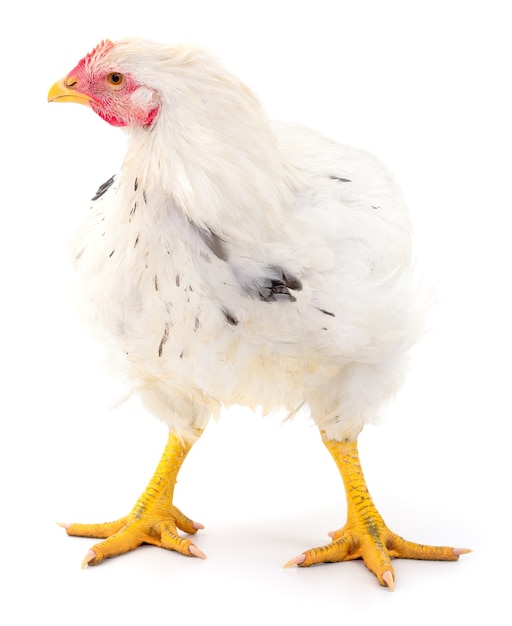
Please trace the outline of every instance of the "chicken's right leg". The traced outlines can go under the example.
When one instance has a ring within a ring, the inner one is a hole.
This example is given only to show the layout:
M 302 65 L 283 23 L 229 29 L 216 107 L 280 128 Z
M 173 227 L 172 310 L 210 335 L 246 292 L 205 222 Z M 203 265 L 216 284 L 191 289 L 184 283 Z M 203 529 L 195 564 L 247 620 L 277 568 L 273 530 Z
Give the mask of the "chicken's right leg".
M 441 546 L 432 546 L 420 544 L 405 540 L 390 530 L 377 510 L 368 491 L 357 451 L 357 441 L 334 441 L 323 437 L 323 441 L 336 462 L 345 486 L 347 501 L 347 523 L 340 529 L 331 533 L 332 543 L 327 545 L 309 550 L 288 562 L 285 567 L 296 565 L 306 567 L 318 563 L 347 561 L 361 558 L 370 571 L 374 573 L 381 585 L 393 589 L 395 578 L 391 558 L 449 561 L 454 561 L 470 550 Z
M 178 536 L 177 528 L 189 534 L 194 534 L 204 526 L 194 522 L 184 515 L 173 504 L 173 494 L 178 472 L 193 443 L 185 441 L 170 431 L 166 447 L 156 470 L 150 482 L 132 510 L 128 515 L 114 522 L 95 524 L 62 524 L 68 535 L 106 539 L 93 546 L 85 556 L 82 566 L 99 564 L 104 559 L 122 554 L 132 550 L 145 543 L 180 552 L 185 555 L 206 558 L 204 554 L 188 539 Z M 196 431 L 196 441 L 202 431 Z

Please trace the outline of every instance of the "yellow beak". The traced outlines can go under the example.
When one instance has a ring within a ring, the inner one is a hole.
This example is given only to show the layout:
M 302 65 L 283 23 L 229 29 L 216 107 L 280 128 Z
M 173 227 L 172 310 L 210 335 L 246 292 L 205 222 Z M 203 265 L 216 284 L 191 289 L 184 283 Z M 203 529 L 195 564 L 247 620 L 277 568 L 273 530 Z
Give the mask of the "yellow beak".
M 76 78 L 68 76 L 56 82 L 50 89 L 48 95 L 48 102 L 73 102 L 89 106 L 91 99 L 90 97 L 77 91 L 74 87 L 76 83 Z

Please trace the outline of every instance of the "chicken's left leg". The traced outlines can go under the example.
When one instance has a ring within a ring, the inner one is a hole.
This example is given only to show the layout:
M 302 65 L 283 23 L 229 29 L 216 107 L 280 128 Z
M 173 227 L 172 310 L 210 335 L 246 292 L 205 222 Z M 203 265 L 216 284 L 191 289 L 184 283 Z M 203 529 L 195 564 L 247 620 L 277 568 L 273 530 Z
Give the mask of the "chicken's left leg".
M 335 460 L 344 482 L 347 500 L 347 522 L 343 528 L 330 534 L 333 543 L 309 550 L 288 562 L 286 566 L 296 565 L 305 567 L 318 563 L 344 561 L 362 558 L 367 568 L 376 575 L 380 584 L 394 589 L 394 572 L 391 562 L 391 557 L 428 560 L 457 560 L 460 555 L 470 550 L 422 545 L 404 540 L 389 529 L 377 510 L 368 491 L 358 456 L 357 442 L 339 442 L 323 438 L 324 443 Z
M 113 522 L 96 524 L 62 524 L 69 535 L 76 536 L 101 538 L 105 540 L 93 546 L 86 555 L 82 565 L 96 565 L 105 559 L 125 553 L 145 543 L 180 552 L 188 556 L 206 557 L 190 540 L 180 537 L 177 528 L 189 534 L 194 534 L 204 526 L 191 520 L 173 505 L 173 494 L 178 472 L 192 444 L 183 440 L 170 431 L 166 447 L 156 470 L 150 482 L 132 510 L 128 515 Z M 197 437 L 202 433 L 196 430 Z

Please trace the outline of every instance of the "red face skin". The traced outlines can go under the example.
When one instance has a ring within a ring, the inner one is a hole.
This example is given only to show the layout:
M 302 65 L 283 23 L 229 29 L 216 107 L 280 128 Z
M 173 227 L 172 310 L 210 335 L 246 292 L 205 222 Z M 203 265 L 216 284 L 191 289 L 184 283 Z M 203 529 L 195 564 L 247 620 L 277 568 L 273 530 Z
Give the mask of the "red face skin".
M 68 75 L 65 80 L 65 85 L 89 98 L 89 106 L 103 119 L 112 125 L 120 127 L 129 126 L 149 126 L 157 116 L 159 108 L 159 99 L 156 91 L 137 82 L 131 75 L 117 71 L 113 68 L 107 71 L 95 62 L 100 59 L 115 45 L 111 41 L 105 41 L 84 57 Z

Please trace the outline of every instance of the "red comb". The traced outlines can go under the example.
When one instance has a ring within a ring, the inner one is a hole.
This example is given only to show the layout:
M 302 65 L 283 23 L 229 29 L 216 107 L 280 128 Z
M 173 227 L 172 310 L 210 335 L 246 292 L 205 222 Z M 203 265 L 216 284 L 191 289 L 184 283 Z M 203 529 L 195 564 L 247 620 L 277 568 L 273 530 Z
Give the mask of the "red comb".
M 97 45 L 90 53 L 86 54 L 84 58 L 79 62 L 76 69 L 82 69 L 88 65 L 93 61 L 105 55 L 108 51 L 114 47 L 114 43 L 107 39 Z

